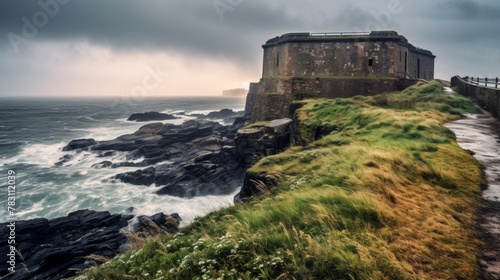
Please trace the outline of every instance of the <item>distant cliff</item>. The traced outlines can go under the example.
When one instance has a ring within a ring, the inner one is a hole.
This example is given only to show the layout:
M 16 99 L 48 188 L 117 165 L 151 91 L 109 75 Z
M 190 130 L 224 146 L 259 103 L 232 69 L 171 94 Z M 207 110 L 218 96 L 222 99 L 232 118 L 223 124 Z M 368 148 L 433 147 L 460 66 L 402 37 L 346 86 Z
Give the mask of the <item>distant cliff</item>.
M 237 88 L 235 89 L 225 90 L 222 92 L 222 96 L 233 97 L 245 97 L 248 92 L 249 91 L 243 88 Z

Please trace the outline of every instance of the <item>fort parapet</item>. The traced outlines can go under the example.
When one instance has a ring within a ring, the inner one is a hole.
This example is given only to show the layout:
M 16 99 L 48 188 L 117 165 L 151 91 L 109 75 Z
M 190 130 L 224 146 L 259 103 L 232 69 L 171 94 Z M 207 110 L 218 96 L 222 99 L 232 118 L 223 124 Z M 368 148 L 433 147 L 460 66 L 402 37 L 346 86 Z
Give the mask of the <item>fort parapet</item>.
M 259 83 L 252 85 L 248 96 L 247 113 L 251 115 L 252 121 L 260 121 L 288 117 L 291 102 L 299 99 L 323 97 L 327 98 L 350 97 L 357 95 L 373 95 L 389 91 L 401 90 L 415 83 L 420 79 L 430 80 L 434 78 L 434 63 L 435 57 L 430 51 L 418 48 L 408 42 L 406 38 L 393 31 L 376 31 L 369 33 L 289 33 L 269 40 L 263 45 L 264 53 L 262 78 Z

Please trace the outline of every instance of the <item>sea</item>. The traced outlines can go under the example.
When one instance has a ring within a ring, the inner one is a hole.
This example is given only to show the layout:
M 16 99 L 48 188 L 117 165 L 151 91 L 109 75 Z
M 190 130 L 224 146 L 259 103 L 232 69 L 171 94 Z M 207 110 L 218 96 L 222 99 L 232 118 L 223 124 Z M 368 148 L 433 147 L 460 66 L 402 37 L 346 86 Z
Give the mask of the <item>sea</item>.
M 206 113 L 226 108 L 239 111 L 244 109 L 245 98 L 225 97 L 166 97 L 130 98 L 115 97 L 83 98 L 21 98 L 1 97 L 0 105 L 0 222 L 4 222 L 12 218 L 23 220 L 38 218 L 54 218 L 64 216 L 74 211 L 84 209 L 122 213 L 129 207 L 134 207 L 136 214 L 152 215 L 159 212 L 170 213 L 178 213 L 183 219 L 182 225 L 188 224 L 196 217 L 203 216 L 212 211 L 232 205 L 233 197 L 236 193 L 224 196 L 202 196 L 189 199 L 155 195 L 155 186 L 139 186 L 123 183 L 105 183 L 105 180 L 119 173 L 133 171 L 139 168 L 124 167 L 113 169 L 92 169 L 91 165 L 104 161 L 89 152 L 63 152 L 63 147 L 74 139 L 93 138 L 97 141 L 110 140 L 124 134 L 132 133 L 147 123 L 139 123 L 126 121 L 131 114 L 153 111 L 177 115 L 181 118 L 162 122 L 179 124 L 192 118 L 181 113 Z M 72 160 L 60 167 L 54 166 L 66 153 L 74 156 Z M 125 161 L 125 153 L 116 153 L 110 161 Z M 9 191 L 8 185 L 15 184 L 15 193 Z M 9 178 L 9 172 L 16 174 Z

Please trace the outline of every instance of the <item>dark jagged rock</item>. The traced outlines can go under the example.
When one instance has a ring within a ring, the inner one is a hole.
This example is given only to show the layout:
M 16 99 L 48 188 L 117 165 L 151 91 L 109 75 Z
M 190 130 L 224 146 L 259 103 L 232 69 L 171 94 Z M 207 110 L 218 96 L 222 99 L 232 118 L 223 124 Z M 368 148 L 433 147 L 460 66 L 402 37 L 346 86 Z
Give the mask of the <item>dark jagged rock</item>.
M 219 111 L 214 111 L 207 114 L 190 114 L 189 116 L 193 117 L 197 117 L 199 119 L 223 119 L 225 123 L 229 123 L 234 121 L 237 118 L 243 117 L 245 112 L 241 111 L 234 111 L 231 109 L 223 109 Z
M 179 224 L 182 220 L 180 216 L 176 212 L 170 215 L 166 215 L 163 213 L 158 213 L 151 216 L 146 216 L 142 215 L 137 217 L 137 222 L 133 226 L 133 231 L 137 233 L 142 237 L 148 237 L 160 234 L 170 233 L 174 233 L 178 231 Z
M 232 146 L 222 146 L 214 143 L 210 144 L 213 139 L 199 142 L 196 150 L 183 154 L 184 158 L 173 164 L 164 164 L 157 166 L 116 175 L 114 178 L 124 182 L 139 185 L 149 185 L 154 184 L 161 187 L 156 193 L 160 195 L 168 195 L 180 197 L 191 197 L 201 195 L 214 195 L 229 194 L 239 187 L 243 181 L 244 167 L 241 157 L 237 153 L 236 147 Z M 202 152 L 200 156 L 199 152 L 203 148 L 211 152 Z
M 98 155 L 96 156 L 98 157 L 109 157 L 114 156 L 114 152 L 110 151 L 102 153 Z
M 188 198 L 201 195 L 223 195 L 232 193 L 243 184 L 245 171 L 262 157 L 283 151 L 290 144 L 290 135 L 289 130 L 293 120 L 283 119 L 271 121 L 263 127 L 255 129 L 241 129 L 247 120 L 246 118 L 237 118 L 232 125 L 224 126 L 216 122 L 204 120 L 190 120 L 180 125 L 156 123 L 147 124 L 132 134 L 123 135 L 113 140 L 100 142 L 92 146 L 91 150 L 100 155 L 114 151 L 125 151 L 127 160 L 133 160 L 142 159 L 142 161 L 111 162 L 105 161 L 93 166 L 94 168 L 115 167 L 130 167 L 143 168 L 137 170 L 118 174 L 105 181 L 109 183 L 120 181 L 136 185 L 150 186 L 155 185 L 159 189 L 155 192 L 160 195 L 168 195 Z M 222 110 L 208 116 L 215 117 L 225 117 L 237 113 L 231 110 Z
M 169 114 L 162 113 L 156 112 L 147 112 L 145 113 L 136 113 L 131 115 L 127 120 L 128 121 L 144 122 L 151 121 L 156 121 L 167 120 L 175 119 L 179 118 Z
M 95 164 L 92 165 L 91 168 L 100 169 L 104 168 L 108 168 L 112 166 L 112 162 L 110 161 L 105 161 Z
M 74 276 L 77 271 L 90 267 L 94 262 L 88 257 L 96 255 L 111 259 L 127 247 L 128 238 L 125 230 L 134 215 L 130 213 L 112 215 L 108 212 L 98 212 L 90 210 L 79 210 L 66 216 L 50 220 L 41 218 L 25 221 L 19 221 L 15 223 L 15 229 L 16 265 L 15 273 L 6 277 L 6 279 L 22 280 L 27 279 L 60 279 Z M 178 227 L 181 220 L 178 214 L 166 215 L 161 212 L 150 217 L 146 216 L 140 216 L 138 226 L 133 226 L 134 231 L 140 236 L 150 236 L 154 234 L 174 233 L 178 231 Z M 0 227 L 0 235 L 2 239 L 0 246 L 0 261 L 5 265 L 9 259 L 10 248 L 6 240 L 11 229 L 6 226 L 10 223 L 2 223 Z M 142 221 L 150 221 L 146 225 L 158 230 L 154 231 L 139 223 Z M 3 270 L 1 276 L 5 276 L 7 271 Z
M 249 168 L 259 160 L 266 156 L 276 154 L 287 148 L 290 144 L 291 139 L 290 134 L 290 130 L 293 123 L 291 119 L 286 118 L 271 121 L 262 127 L 242 129 L 237 131 L 235 142 L 238 154 L 242 155 L 245 161 L 245 167 Z M 278 183 L 280 176 L 279 174 L 257 174 L 246 172 L 244 182 L 239 193 L 235 196 L 234 201 L 239 202 L 246 200 L 251 197 L 265 191 Z
M 113 140 L 100 142 L 92 146 L 91 151 L 101 155 L 115 151 L 125 151 L 127 160 L 133 160 L 142 159 L 142 161 L 133 161 L 118 162 L 104 161 L 92 167 L 97 168 L 105 168 L 130 167 L 143 168 L 137 170 L 118 174 L 102 182 L 111 183 L 119 181 L 136 185 L 150 186 L 155 185 L 159 189 L 155 192 L 160 195 L 168 195 L 188 198 L 201 195 L 221 195 L 230 194 L 243 184 L 245 171 L 262 157 L 278 153 L 284 150 L 290 144 L 290 133 L 291 119 L 274 120 L 262 127 L 253 129 L 240 129 L 248 119 L 240 117 L 234 121 L 233 125 L 223 126 L 216 122 L 205 120 L 189 120 L 180 125 L 156 123 L 146 124 L 133 133 L 120 136 Z M 222 110 L 208 115 L 212 117 L 225 117 L 237 113 L 231 110 Z
M 238 153 L 242 155 L 245 160 L 246 167 L 249 168 L 260 159 L 266 156 L 275 154 L 281 152 L 289 146 L 290 142 L 290 134 L 289 132 L 292 120 L 288 119 L 282 119 L 273 121 L 263 127 L 241 129 L 237 131 L 236 135 L 235 144 L 238 149 Z
M 264 193 L 269 190 L 276 186 L 281 178 L 281 175 L 276 173 L 277 174 L 256 173 L 246 172 L 243 186 L 240 191 L 235 197 L 235 202 L 239 202 L 244 201 L 256 195 Z
M 206 117 L 210 119 L 223 119 L 231 117 L 234 117 L 237 112 L 236 112 L 231 109 L 223 109 L 217 112 L 210 112 Z
M 112 258 L 120 250 L 120 246 L 126 243 L 127 237 L 119 230 L 129 223 L 119 215 L 111 215 L 107 212 L 98 212 L 86 210 L 71 213 L 66 217 L 50 220 L 44 219 L 16 222 L 16 247 L 19 252 L 16 265 L 17 271 L 10 279 L 58 279 L 72 276 L 74 272 L 69 268 L 82 268 L 87 267 L 85 257 L 93 254 Z M 5 262 L 6 243 L 2 242 L 0 261 Z M 0 227 L 1 236 L 7 236 L 6 227 L 4 223 Z
M 63 149 L 63 151 L 71 151 L 73 150 L 86 148 L 90 146 L 95 145 L 97 142 L 93 139 L 78 139 L 72 141 L 66 146 Z
M 157 194 L 185 197 L 192 197 L 198 195 L 218 195 L 231 193 L 242 184 L 245 168 L 243 157 L 239 153 L 234 141 L 234 134 L 245 123 L 246 119 L 238 118 L 233 125 L 223 126 L 216 122 L 205 120 L 189 120 L 180 125 L 156 123 L 146 124 L 133 133 L 120 136 L 113 140 L 99 142 L 92 146 L 90 151 L 96 153 L 98 158 L 104 155 L 112 155 L 114 151 L 127 152 L 126 159 L 135 161 L 113 162 L 108 160 L 93 165 L 92 168 L 99 168 L 136 167 L 141 169 L 116 175 L 109 180 L 104 181 L 112 183 L 118 180 L 129 184 L 149 186 L 155 184 L 158 188 Z M 230 110 L 222 110 L 222 116 L 236 113 Z
M 64 155 L 63 157 L 59 158 L 59 160 L 56 164 L 55 162 L 55 166 L 59 167 L 64 165 L 64 164 L 68 162 L 72 159 L 73 159 L 73 156 L 68 154 Z

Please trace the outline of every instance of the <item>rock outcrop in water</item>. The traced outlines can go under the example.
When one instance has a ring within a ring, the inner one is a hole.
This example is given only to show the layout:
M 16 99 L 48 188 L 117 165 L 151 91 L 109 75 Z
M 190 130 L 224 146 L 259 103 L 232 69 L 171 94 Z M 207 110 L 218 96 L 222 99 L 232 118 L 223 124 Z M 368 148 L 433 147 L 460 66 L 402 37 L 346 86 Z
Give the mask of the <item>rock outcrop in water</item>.
M 93 139 L 79 139 L 71 141 L 67 146 L 66 145 L 63 149 L 63 151 L 69 151 L 86 148 L 90 146 L 95 145 L 97 142 Z
M 232 125 L 224 126 L 216 122 L 205 120 L 189 120 L 180 125 L 157 123 L 151 123 L 143 126 L 134 133 L 123 135 L 113 140 L 88 143 L 93 145 L 81 145 L 82 149 L 88 150 L 100 157 L 119 151 L 126 152 L 126 157 L 128 161 L 118 162 L 108 159 L 94 165 L 90 168 L 106 168 L 129 167 L 138 169 L 112 176 L 107 182 L 120 181 L 136 185 L 148 186 L 155 184 L 158 188 L 155 192 L 160 195 L 168 195 L 182 197 L 190 197 L 202 195 L 217 195 L 230 194 L 242 185 L 246 167 L 243 155 L 239 154 L 234 139 L 237 130 L 244 125 L 245 119 L 239 117 Z M 231 110 L 222 110 L 218 112 L 213 112 L 204 117 L 222 118 L 233 117 L 238 113 Z M 55 164 L 60 167 L 72 159 L 72 155 L 68 154 Z M 83 140 L 75 140 L 70 143 L 78 143 Z
M 149 236 L 162 233 L 176 233 L 181 219 L 177 214 L 167 215 L 160 213 L 150 216 L 141 216 L 134 218 L 134 214 L 111 214 L 107 212 L 98 212 L 90 210 L 80 210 L 63 217 L 49 220 L 42 218 L 25 221 L 19 221 L 15 223 L 15 244 L 17 251 L 15 255 L 15 273 L 7 277 L 7 279 L 23 280 L 42 279 L 60 279 L 73 276 L 76 272 L 113 257 L 127 248 L 129 231 L 127 229 L 130 221 L 136 221 L 132 227 L 134 232 L 139 236 Z M 11 257 L 7 255 L 10 251 L 7 241 L 3 240 L 0 245 L 0 262 L 5 266 Z M 6 238 L 10 233 L 9 223 L 2 223 L 0 227 L 0 236 Z M 6 275 L 7 270 L 2 270 L 2 276 Z
M 179 125 L 155 123 L 144 126 L 133 134 L 121 136 L 112 141 L 100 142 L 91 148 L 96 151 L 111 150 L 128 151 L 129 159 L 137 159 L 144 158 L 141 162 L 129 164 L 133 167 L 147 167 L 145 168 L 115 175 L 112 179 L 136 185 L 150 186 L 154 184 L 158 187 L 157 194 L 184 197 L 190 197 L 202 195 L 218 195 L 231 193 L 242 184 L 245 168 L 243 158 L 237 153 L 237 149 L 234 145 L 234 132 L 241 124 L 237 123 L 231 126 L 222 126 L 216 122 L 191 120 Z M 111 163 L 117 166 L 123 166 L 127 163 Z
M 157 194 L 191 198 L 195 196 L 210 195 L 226 195 L 233 192 L 243 185 L 246 170 L 264 156 L 275 154 L 285 149 L 290 144 L 290 127 L 292 123 L 292 119 L 284 119 L 271 121 L 261 127 L 251 128 L 242 128 L 245 118 L 238 118 L 231 126 L 223 126 L 216 122 L 205 120 L 189 120 L 180 125 L 157 123 L 153 123 L 142 126 L 139 130 L 131 134 L 123 135 L 113 140 L 107 141 L 101 141 L 85 148 L 100 156 L 116 151 L 127 152 L 127 162 L 114 162 L 110 160 L 106 160 L 92 166 L 92 168 L 111 168 L 122 167 L 141 168 L 112 176 L 107 182 L 119 181 L 136 185 L 148 186 L 155 185 Z M 206 117 L 222 118 L 235 115 L 233 110 L 222 110 L 208 114 Z M 56 164 L 60 166 L 72 159 L 69 155 Z
M 174 119 L 178 119 L 178 117 L 176 117 L 170 114 L 161 113 L 157 112 L 147 112 L 145 113 L 136 113 L 131 115 L 127 120 L 128 121 L 144 122 L 153 121 L 170 120 Z

